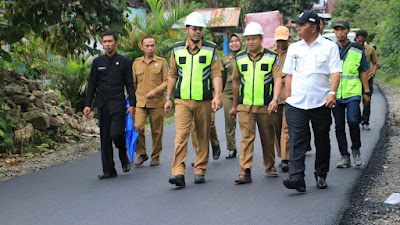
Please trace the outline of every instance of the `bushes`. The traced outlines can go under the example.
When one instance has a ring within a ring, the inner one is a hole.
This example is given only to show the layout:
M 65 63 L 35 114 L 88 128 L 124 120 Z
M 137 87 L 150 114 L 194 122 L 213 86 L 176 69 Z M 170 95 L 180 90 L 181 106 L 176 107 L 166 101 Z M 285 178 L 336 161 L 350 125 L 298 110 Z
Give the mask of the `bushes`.
M 376 38 L 378 49 L 378 53 L 380 57 L 380 67 L 386 75 L 390 78 L 394 78 L 399 77 L 400 67 L 400 11 L 400 0 L 391 0 L 389 3 L 389 7 L 386 16 L 386 20 L 381 24 L 380 24 L 382 32 L 377 34 Z
M 79 60 L 75 61 L 70 59 L 69 60 L 60 56 L 57 56 L 53 58 L 43 61 L 38 67 L 45 70 L 51 80 L 51 87 L 58 90 L 66 99 L 70 100 L 72 107 L 76 108 L 78 112 L 84 109 L 84 102 L 85 92 L 87 88 L 88 80 L 90 73 L 90 69 L 92 61 L 93 60 L 89 60 L 89 56 L 84 57 L 80 55 Z

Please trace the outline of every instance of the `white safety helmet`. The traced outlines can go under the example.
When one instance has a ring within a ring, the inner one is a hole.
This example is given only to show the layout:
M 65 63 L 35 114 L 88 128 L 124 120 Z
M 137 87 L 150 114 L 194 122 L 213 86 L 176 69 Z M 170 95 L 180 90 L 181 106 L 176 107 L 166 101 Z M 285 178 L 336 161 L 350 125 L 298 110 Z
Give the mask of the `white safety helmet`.
M 185 23 L 185 27 L 188 26 L 202 27 L 206 27 L 204 18 L 201 13 L 197 12 L 191 12 L 186 18 Z
M 255 22 L 250 22 L 246 27 L 244 32 L 243 35 L 243 36 L 256 35 L 260 35 L 264 36 L 264 33 L 262 28 L 260 24 Z

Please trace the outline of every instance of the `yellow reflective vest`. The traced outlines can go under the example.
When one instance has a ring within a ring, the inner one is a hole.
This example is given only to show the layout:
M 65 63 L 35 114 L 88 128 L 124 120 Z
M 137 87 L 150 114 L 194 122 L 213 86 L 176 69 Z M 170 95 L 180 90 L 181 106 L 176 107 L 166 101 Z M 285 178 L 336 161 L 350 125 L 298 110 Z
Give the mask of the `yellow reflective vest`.
M 273 97 L 273 85 L 274 83 L 272 73 L 272 67 L 278 54 L 265 48 L 263 54 L 259 60 L 254 63 L 248 55 L 246 50 L 239 52 L 236 56 L 236 62 L 240 73 L 241 79 L 241 83 L 238 102 L 240 104 L 261 106 L 269 104 Z
M 360 96 L 362 92 L 362 84 L 359 75 L 359 67 L 361 64 L 362 55 L 363 49 L 361 45 L 355 45 L 354 43 L 350 43 L 351 45 L 347 53 L 346 59 L 341 61 L 342 68 L 342 72 L 340 76 L 340 82 L 337 91 L 337 99 L 343 98 L 344 99 L 355 96 Z
M 174 97 L 186 100 L 210 100 L 213 98 L 211 78 L 211 65 L 216 47 L 216 44 L 202 39 L 202 48 L 195 54 L 191 54 L 185 46 L 187 42 L 178 42 L 173 46 L 174 56 L 176 61 L 178 74 L 178 78 L 174 92 Z

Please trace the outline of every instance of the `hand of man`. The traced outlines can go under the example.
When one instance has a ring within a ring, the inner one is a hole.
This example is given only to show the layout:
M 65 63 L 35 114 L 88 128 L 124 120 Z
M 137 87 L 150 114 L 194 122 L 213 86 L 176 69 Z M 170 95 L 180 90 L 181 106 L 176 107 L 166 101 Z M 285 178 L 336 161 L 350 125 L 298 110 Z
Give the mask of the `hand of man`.
M 232 119 L 236 119 L 237 109 L 236 107 L 232 107 L 230 111 L 229 112 L 230 118 Z
M 222 97 L 219 97 L 215 96 L 212 101 L 212 109 L 215 111 L 219 110 L 222 106 L 223 105 L 222 101 Z
M 371 98 L 371 97 L 365 94 L 363 96 L 363 102 L 364 106 L 368 106 L 370 104 Z
M 165 114 L 169 114 L 171 112 L 173 105 L 171 100 L 168 100 L 165 102 L 164 109 Z
M 277 111 L 277 109 L 278 105 L 276 100 L 275 99 L 271 100 L 271 101 L 268 106 L 268 110 L 269 114 L 276 113 Z
M 88 118 L 89 118 L 91 108 L 89 107 L 85 107 L 83 111 L 84 116 Z
M 133 118 L 135 113 L 135 110 L 136 112 L 135 107 L 131 106 L 127 109 L 126 114 L 130 113 Z
M 329 108 L 334 108 L 334 107 L 336 103 L 336 96 L 332 94 L 329 94 L 327 98 L 326 97 L 326 102 L 325 106 Z
M 152 90 L 146 94 L 146 96 L 148 99 L 152 99 L 156 96 L 157 92 L 153 90 Z

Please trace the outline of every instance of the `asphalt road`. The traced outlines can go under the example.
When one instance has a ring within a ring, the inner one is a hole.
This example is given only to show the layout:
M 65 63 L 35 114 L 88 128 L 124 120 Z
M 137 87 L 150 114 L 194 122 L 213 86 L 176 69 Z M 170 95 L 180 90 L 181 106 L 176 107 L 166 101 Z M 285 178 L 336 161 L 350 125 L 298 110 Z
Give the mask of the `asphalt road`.
M 177 189 L 168 182 L 174 149 L 175 126 L 172 124 L 164 128 L 163 151 L 161 158 L 161 166 L 150 168 L 148 160 L 142 167 L 133 168 L 129 173 L 123 173 L 119 162 L 115 162 L 119 177 L 106 180 L 98 180 L 97 175 L 101 173 L 101 162 L 99 153 L 74 161 L 8 180 L 0 183 L 0 225 L 32 224 L 49 225 L 76 224 L 83 225 L 136 224 L 202 224 L 238 224 L 242 225 L 253 224 L 268 224 L 281 225 L 294 224 L 307 225 L 338 224 L 341 218 L 341 214 L 349 202 L 351 191 L 364 166 L 360 168 L 336 169 L 335 165 L 340 158 L 333 124 L 331 130 L 331 142 L 332 146 L 331 169 L 327 179 L 329 189 L 321 190 L 316 188 L 313 173 L 315 150 L 306 154 L 306 178 L 307 192 L 303 194 L 285 188 L 281 182 L 288 175 L 281 172 L 279 178 L 270 178 L 266 176 L 262 163 L 260 138 L 256 137 L 254 166 L 252 171 L 253 183 L 241 185 L 235 185 L 234 180 L 240 171 L 238 159 L 227 160 L 223 157 L 227 154 L 224 133 L 223 113 L 221 109 L 217 114 L 217 127 L 222 153 L 220 160 L 213 160 L 211 154 L 206 176 L 207 184 L 193 184 L 194 176 L 191 164 L 194 160 L 194 152 L 189 144 L 187 161 L 186 188 Z M 380 129 L 383 125 L 387 108 L 385 99 L 377 87 L 372 99 L 371 131 L 362 131 L 362 157 L 366 162 L 379 138 Z M 240 131 L 237 127 L 237 143 L 240 147 Z M 147 135 L 148 150 L 150 148 L 151 136 Z M 279 164 L 278 158 L 275 166 Z

